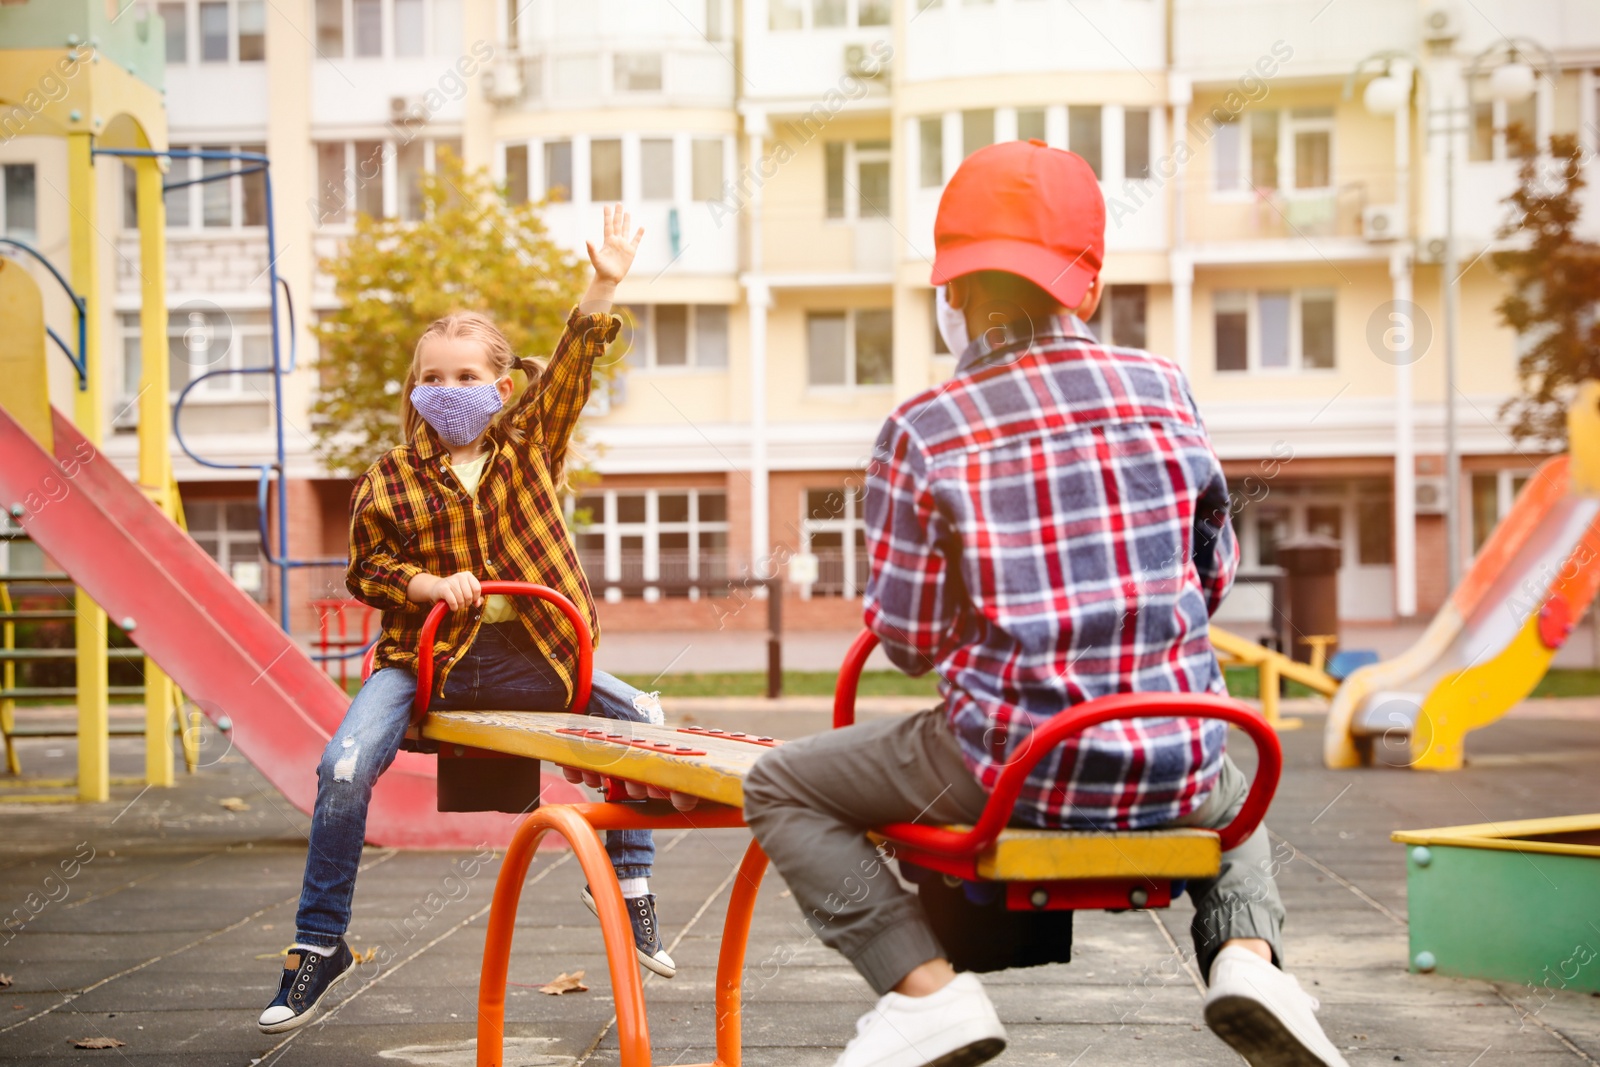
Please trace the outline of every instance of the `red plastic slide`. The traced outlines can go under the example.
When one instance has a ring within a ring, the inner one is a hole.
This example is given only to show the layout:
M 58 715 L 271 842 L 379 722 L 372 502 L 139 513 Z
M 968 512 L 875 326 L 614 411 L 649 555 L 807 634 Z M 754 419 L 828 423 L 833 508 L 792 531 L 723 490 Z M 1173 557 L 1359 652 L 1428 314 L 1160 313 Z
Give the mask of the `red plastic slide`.
M 296 807 L 309 814 L 315 798 L 320 754 L 342 719 L 349 699 L 182 530 L 163 514 L 59 413 L 53 412 L 55 458 L 0 407 L 0 504 L 11 510 L 33 539 L 119 624 L 133 619 L 130 636 L 212 719 L 225 714 L 232 720 L 232 744 Z M 436 811 L 434 756 L 402 752 L 376 785 L 370 810 L 366 840 L 380 846 L 469 850 L 485 843 L 499 848 L 511 839 L 514 816 L 494 813 L 450 814 Z M 579 799 L 566 783 L 550 782 L 547 801 Z

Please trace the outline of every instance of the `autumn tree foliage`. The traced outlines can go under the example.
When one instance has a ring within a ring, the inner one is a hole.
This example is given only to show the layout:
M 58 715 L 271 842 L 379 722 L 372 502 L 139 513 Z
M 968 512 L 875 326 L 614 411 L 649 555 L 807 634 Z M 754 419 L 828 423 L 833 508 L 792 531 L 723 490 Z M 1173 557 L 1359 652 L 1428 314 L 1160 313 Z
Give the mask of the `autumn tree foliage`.
M 1563 442 L 1566 436 L 1566 409 L 1577 383 L 1589 378 L 1600 379 L 1600 245 L 1577 236 L 1586 158 L 1574 135 L 1552 135 L 1547 157 L 1536 153 L 1526 131 L 1515 125 L 1507 131 L 1521 157 L 1518 188 L 1506 200 L 1512 213 L 1497 235 L 1513 247 L 1493 254 L 1493 263 L 1512 287 L 1497 309 L 1501 317 L 1522 339 L 1518 370 L 1523 392 L 1505 403 L 1500 416 L 1509 420 L 1516 440 Z
M 422 176 L 422 221 L 413 222 L 358 215 L 353 232 L 336 255 L 322 261 L 321 267 L 333 280 L 338 306 L 312 326 L 319 343 L 320 392 L 312 406 L 317 442 L 330 469 L 356 475 L 402 440 L 399 395 L 417 339 L 431 321 L 455 310 L 487 313 L 505 334 L 517 354 L 546 358 L 553 350 L 569 310 L 579 301 L 590 267 L 551 241 L 541 218 L 542 203 L 511 204 L 483 169 L 467 172 L 458 158 L 441 150 L 437 172 Z M 615 361 L 601 361 L 596 377 L 608 377 L 615 371 Z

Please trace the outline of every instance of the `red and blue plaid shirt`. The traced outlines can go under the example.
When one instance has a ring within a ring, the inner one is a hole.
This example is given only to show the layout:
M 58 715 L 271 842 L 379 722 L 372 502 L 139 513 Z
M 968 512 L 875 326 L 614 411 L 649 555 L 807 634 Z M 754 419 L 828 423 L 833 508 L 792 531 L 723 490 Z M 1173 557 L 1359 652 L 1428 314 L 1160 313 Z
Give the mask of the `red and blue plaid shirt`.
M 1042 323 L 1033 337 L 987 336 L 970 344 L 950 381 L 904 402 L 885 422 L 866 490 L 866 537 L 872 565 L 865 595 L 865 619 L 895 665 L 914 675 L 937 669 L 948 715 L 970 769 L 987 789 L 1024 747 L 1034 727 L 1066 707 L 1109 694 L 1146 691 L 1227 692 L 1208 635 L 1209 618 L 1232 584 L 1238 558 L 1224 477 L 1180 369 L 1144 351 L 1100 345 L 1078 318 L 1065 315 Z M 1227 726 L 1217 721 L 1172 718 L 1118 721 L 1089 729 L 1039 762 L 1017 802 L 1014 821 L 1046 827 L 1137 829 L 1165 825 L 1193 811 L 1209 794 L 1220 766 Z

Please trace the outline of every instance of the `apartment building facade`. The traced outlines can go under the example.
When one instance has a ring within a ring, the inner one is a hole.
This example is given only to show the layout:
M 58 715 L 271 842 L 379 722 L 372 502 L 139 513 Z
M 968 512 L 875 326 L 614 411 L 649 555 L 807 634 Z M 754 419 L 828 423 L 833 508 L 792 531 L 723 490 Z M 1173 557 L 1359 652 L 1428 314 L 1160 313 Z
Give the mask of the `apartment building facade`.
M 350 484 L 321 465 L 306 410 L 318 384 L 307 321 L 336 301 L 317 260 L 335 254 L 357 213 L 413 218 L 419 178 L 446 148 L 491 171 L 512 198 L 542 200 L 551 234 L 576 252 L 599 227 L 600 204 L 621 199 L 648 230 L 639 260 L 621 291 L 627 372 L 593 402 L 583 428 L 597 479 L 574 504 L 590 518 L 574 532 L 610 630 L 761 629 L 766 618 L 728 578 L 783 577 L 788 628 L 844 632 L 858 626 L 863 575 L 862 474 L 881 420 L 895 404 L 948 378 L 955 365 L 933 326 L 933 221 L 942 187 L 967 153 L 999 140 L 1031 137 L 1081 153 L 1099 173 L 1108 203 L 1107 297 L 1093 326 L 1105 341 L 1150 348 L 1184 366 L 1234 485 L 1245 568 L 1270 572 L 1285 539 L 1324 533 L 1342 544 L 1341 611 L 1348 620 L 1384 621 L 1432 612 L 1448 592 L 1442 495 L 1445 443 L 1445 155 L 1453 151 L 1459 321 L 1455 409 L 1461 464 L 1461 554 L 1469 558 L 1544 452 L 1508 438 L 1498 408 L 1516 389 L 1517 340 L 1494 311 L 1505 290 L 1490 261 L 1517 168 L 1504 128 L 1575 134 L 1592 153 L 1600 120 L 1600 14 L 1576 0 L 1540 4 L 1287 0 L 626 0 L 296 0 L 179 0 L 149 5 L 163 17 L 173 145 L 265 149 L 271 157 L 277 247 L 266 247 L 264 183 L 251 176 L 172 192 L 167 207 L 175 390 L 207 370 L 268 366 L 266 266 L 270 255 L 295 296 L 297 369 L 284 388 L 294 554 L 341 557 Z M 274 422 L 262 374 L 207 378 L 188 397 L 179 425 L 190 448 L 225 470 L 177 459 L 191 530 L 266 605 L 275 594 L 256 540 L 256 470 L 271 455 Z M 107 366 L 129 395 L 137 378 L 136 218 L 113 174 L 102 191 L 116 301 L 103 322 Z M 66 216 L 49 192 L 63 164 L 20 137 L 0 147 L 6 185 L 1 224 L 65 251 Z M 1415 89 L 1399 116 L 1369 111 L 1363 96 L 1386 48 L 1415 64 Z M 1508 34 L 1541 70 L 1529 100 L 1494 100 L 1487 90 Z M 295 575 L 296 628 L 315 628 L 310 600 L 343 593 L 332 566 Z M 107 412 L 109 453 L 132 460 L 126 394 Z M 1240 621 L 1267 617 L 1261 587 L 1244 586 L 1224 609 Z M 1600 232 L 1591 188 L 1584 228 Z

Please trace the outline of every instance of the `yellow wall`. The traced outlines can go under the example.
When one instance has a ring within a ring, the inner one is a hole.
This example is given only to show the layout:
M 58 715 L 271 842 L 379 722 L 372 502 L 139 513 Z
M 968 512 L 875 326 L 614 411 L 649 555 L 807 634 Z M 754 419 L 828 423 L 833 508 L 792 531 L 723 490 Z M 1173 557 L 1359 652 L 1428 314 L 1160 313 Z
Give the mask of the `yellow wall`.
M 769 417 L 774 422 L 881 420 L 895 406 L 895 389 L 886 386 L 851 389 L 834 387 L 812 388 L 807 383 L 807 311 L 833 311 L 851 308 L 884 308 L 892 306 L 892 293 L 887 286 L 875 289 L 849 289 L 779 292 L 769 315 L 768 351 Z
M 781 116 L 772 120 L 772 136 L 763 149 L 776 163 L 779 142 L 786 144 L 795 155 L 781 163 L 762 188 L 762 269 L 768 273 L 853 271 L 855 259 L 855 223 L 846 219 L 826 219 L 826 142 L 889 139 L 890 125 L 886 117 L 866 118 L 838 115 L 818 130 L 813 123 L 810 141 L 803 141 L 804 133 Z M 891 202 L 904 195 L 899 182 L 892 179 Z M 846 198 L 856 195 L 848 184 L 845 189 Z

